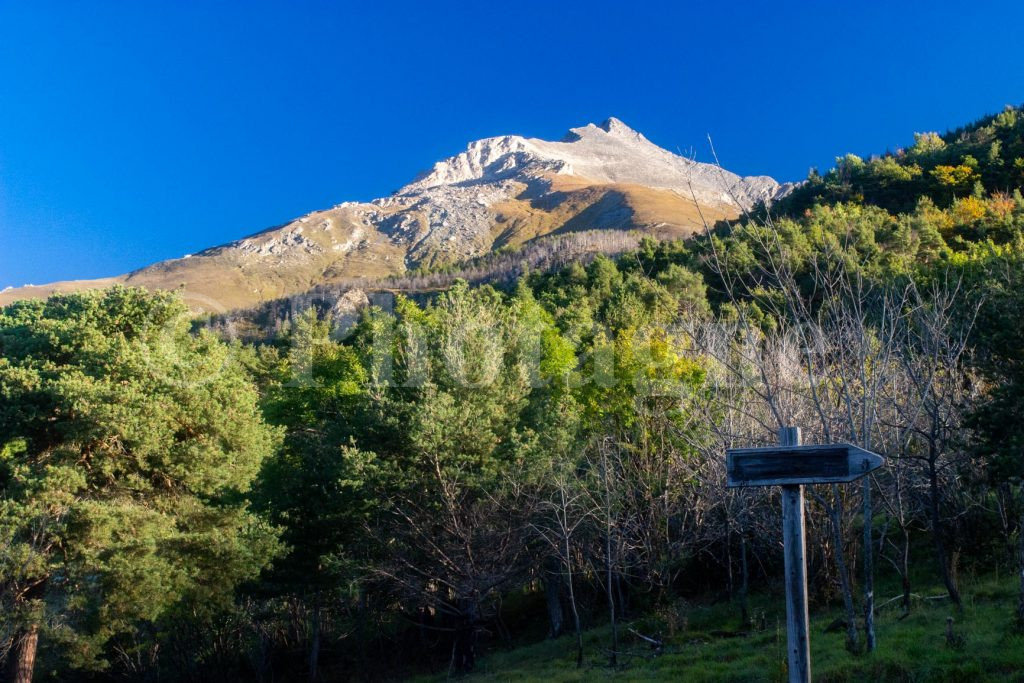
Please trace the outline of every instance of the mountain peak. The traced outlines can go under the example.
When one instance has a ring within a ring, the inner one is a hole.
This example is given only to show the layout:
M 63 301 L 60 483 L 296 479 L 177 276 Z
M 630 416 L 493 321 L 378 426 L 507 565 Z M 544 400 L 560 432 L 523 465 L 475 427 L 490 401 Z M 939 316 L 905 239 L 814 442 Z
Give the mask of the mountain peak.
M 610 134 L 632 134 L 637 135 L 637 132 L 621 120 L 615 117 L 610 117 L 597 126 L 599 128 Z
M 223 307 L 237 307 L 304 291 L 319 284 L 349 279 L 399 275 L 412 268 L 456 263 L 488 253 L 500 246 L 520 246 L 548 235 L 583 230 L 647 230 L 657 236 L 686 236 L 703 226 L 703 217 L 729 218 L 763 200 L 781 196 L 791 188 L 766 177 L 743 178 L 715 166 L 690 160 L 657 146 L 616 117 L 572 129 L 560 142 L 510 135 L 471 141 L 462 152 L 433 164 L 433 168 L 391 195 L 364 203 L 352 202 L 309 214 L 285 225 L 197 253 L 190 258 L 165 261 L 120 277 L 101 281 L 63 283 L 0 293 L 0 302 L 120 282 L 159 288 L 176 288 L 183 284 L 193 293 Z
M 609 117 L 599 124 L 589 123 L 582 127 L 571 128 L 561 141 L 567 143 L 578 142 L 585 139 L 595 141 L 602 140 L 614 144 L 626 142 L 638 142 L 651 144 L 643 135 L 616 117 Z

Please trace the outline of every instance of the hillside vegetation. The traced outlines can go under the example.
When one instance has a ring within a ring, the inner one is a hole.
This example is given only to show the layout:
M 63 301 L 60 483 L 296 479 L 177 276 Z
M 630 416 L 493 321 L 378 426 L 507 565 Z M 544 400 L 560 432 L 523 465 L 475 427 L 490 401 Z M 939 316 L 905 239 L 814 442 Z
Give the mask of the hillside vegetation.
M 453 674 L 517 680 L 655 676 L 715 680 L 777 680 L 785 673 L 779 629 L 782 562 L 777 489 L 725 489 L 724 449 L 775 443 L 779 427 L 800 425 L 806 443 L 851 442 L 887 456 L 888 467 L 854 485 L 808 487 L 808 554 L 816 668 L 823 680 L 1019 679 L 1024 605 L 1024 430 L 1018 417 L 1024 396 L 1024 215 L 1021 110 L 1012 108 L 945 136 L 919 135 L 912 149 L 865 161 L 848 156 L 757 216 L 705 227 L 689 241 L 642 239 L 620 255 L 562 260 L 539 249 L 535 268 L 511 279 L 505 257 L 480 262 L 478 281 L 438 277 L 415 298 L 383 292 L 353 316 L 324 304 L 291 311 L 268 339 L 246 345 L 228 317 L 200 329 L 173 295 L 118 288 L 19 302 L 0 310 L 0 652 L 9 667 L 56 679 L 376 680 Z
M 767 618 L 748 631 L 723 629 L 724 625 L 735 624 L 735 615 L 727 603 L 688 605 L 686 625 L 670 635 L 662 629 L 663 647 L 657 654 L 646 641 L 627 633 L 624 646 L 630 655 L 619 669 L 610 669 L 601 654 L 610 637 L 607 626 L 584 632 L 585 646 L 595 654 L 578 669 L 571 655 L 573 645 L 565 637 L 507 650 L 501 649 L 481 660 L 468 681 L 545 681 L 553 683 L 599 680 L 770 682 L 786 680 L 786 639 L 783 594 L 776 592 L 758 596 L 751 604 Z M 898 608 L 879 611 L 878 628 L 883 635 L 875 652 L 869 657 L 851 657 L 844 645 L 844 634 L 829 626 L 842 617 L 840 610 L 823 609 L 813 614 L 811 644 L 814 679 L 825 682 L 890 681 L 1017 681 L 1024 666 L 1024 635 L 1005 627 L 1005 605 L 1014 600 L 1016 587 L 1012 581 L 983 580 L 964 586 L 971 608 L 953 621 L 951 640 L 947 641 L 949 607 L 935 600 L 915 600 L 913 613 L 905 617 Z M 629 624 L 640 632 L 654 632 L 667 624 L 656 615 L 643 615 Z M 437 681 L 449 678 L 447 673 L 419 678 L 423 681 Z

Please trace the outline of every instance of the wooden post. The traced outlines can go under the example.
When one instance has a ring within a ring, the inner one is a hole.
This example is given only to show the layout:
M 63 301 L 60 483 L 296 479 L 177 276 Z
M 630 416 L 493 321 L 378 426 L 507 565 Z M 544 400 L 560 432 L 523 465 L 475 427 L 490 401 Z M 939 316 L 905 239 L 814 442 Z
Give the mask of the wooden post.
M 782 485 L 783 529 L 787 616 L 788 666 L 790 683 L 810 683 L 811 675 L 805 546 L 804 503 L 804 485 Z M 801 446 L 801 431 L 799 427 L 782 427 L 778 434 L 780 446 Z
M 778 485 L 782 487 L 783 529 L 786 590 L 789 682 L 809 683 L 811 676 L 805 547 L 804 499 L 804 484 L 835 484 L 852 482 L 883 466 L 886 460 L 877 454 L 847 443 L 803 446 L 799 427 L 783 427 L 778 430 L 778 447 L 728 449 L 726 455 L 726 484 L 729 488 Z

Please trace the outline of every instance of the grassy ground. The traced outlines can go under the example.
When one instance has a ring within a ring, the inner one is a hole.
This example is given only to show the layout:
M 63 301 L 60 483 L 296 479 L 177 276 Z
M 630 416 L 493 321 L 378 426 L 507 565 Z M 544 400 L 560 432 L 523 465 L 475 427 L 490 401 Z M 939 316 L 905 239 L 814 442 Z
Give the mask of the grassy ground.
M 989 577 L 964 583 L 965 610 L 961 616 L 944 600 L 917 599 L 909 615 L 901 619 L 902 611 L 895 603 L 881 610 L 877 618 L 878 650 L 870 655 L 852 655 L 845 650 L 843 632 L 824 633 L 826 626 L 839 616 L 838 610 L 811 613 L 813 677 L 818 681 L 1024 681 L 1024 637 L 1011 627 L 1016 596 L 1014 580 Z M 620 649 L 634 654 L 614 669 L 609 667 L 605 652 L 610 640 L 610 629 L 599 628 L 584 632 L 585 660 L 582 669 L 575 668 L 575 640 L 573 635 L 482 657 L 469 681 L 543 681 L 547 683 L 600 680 L 693 681 L 784 681 L 786 672 L 784 604 L 779 596 L 765 596 L 751 601 L 754 614 L 765 612 L 766 629 L 731 637 L 719 630 L 737 622 L 735 605 L 695 606 L 685 610 L 686 624 L 670 637 L 666 636 L 666 653 L 654 658 L 645 644 L 627 631 L 630 625 L 643 634 L 664 627 L 664 622 L 652 617 L 623 624 L 620 630 Z M 962 645 L 948 647 L 945 636 L 947 615 L 955 617 L 955 633 L 963 638 Z M 922 596 L 941 595 L 939 586 L 920 586 Z M 885 599 L 896 592 L 878 594 Z

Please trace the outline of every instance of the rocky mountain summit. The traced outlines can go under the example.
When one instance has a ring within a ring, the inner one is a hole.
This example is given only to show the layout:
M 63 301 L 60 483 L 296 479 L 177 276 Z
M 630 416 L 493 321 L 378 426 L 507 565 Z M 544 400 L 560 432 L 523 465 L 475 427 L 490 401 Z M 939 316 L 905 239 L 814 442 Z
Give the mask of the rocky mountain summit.
M 512 136 L 484 139 L 471 143 L 465 152 L 435 164 L 432 170 L 400 190 L 399 195 L 423 192 L 438 186 L 486 183 L 512 178 L 536 177 L 551 173 L 581 177 L 604 183 L 627 183 L 672 190 L 688 196 L 692 189 L 701 203 L 739 204 L 748 209 L 760 201 L 775 199 L 789 191 L 791 184 L 781 185 L 768 176 L 742 178 L 713 165 L 696 162 L 658 147 L 614 116 L 601 123 L 571 129 L 561 141 L 555 142 Z
M 318 285 L 401 275 L 412 270 L 454 264 L 506 247 L 514 248 L 548 236 L 584 230 L 639 230 L 661 238 L 686 237 L 706 221 L 732 218 L 761 202 L 772 202 L 793 188 L 765 176 L 741 177 L 714 165 L 700 163 L 660 148 L 618 119 L 611 118 L 600 124 L 573 128 L 558 142 L 515 136 L 494 137 L 471 142 L 464 151 L 438 163 L 392 195 L 366 203 L 346 202 L 233 242 L 112 278 L 23 287 L 0 293 L 0 303 L 62 291 L 104 286 L 119 282 L 151 288 L 181 288 L 194 309 L 220 312 L 306 291 Z

